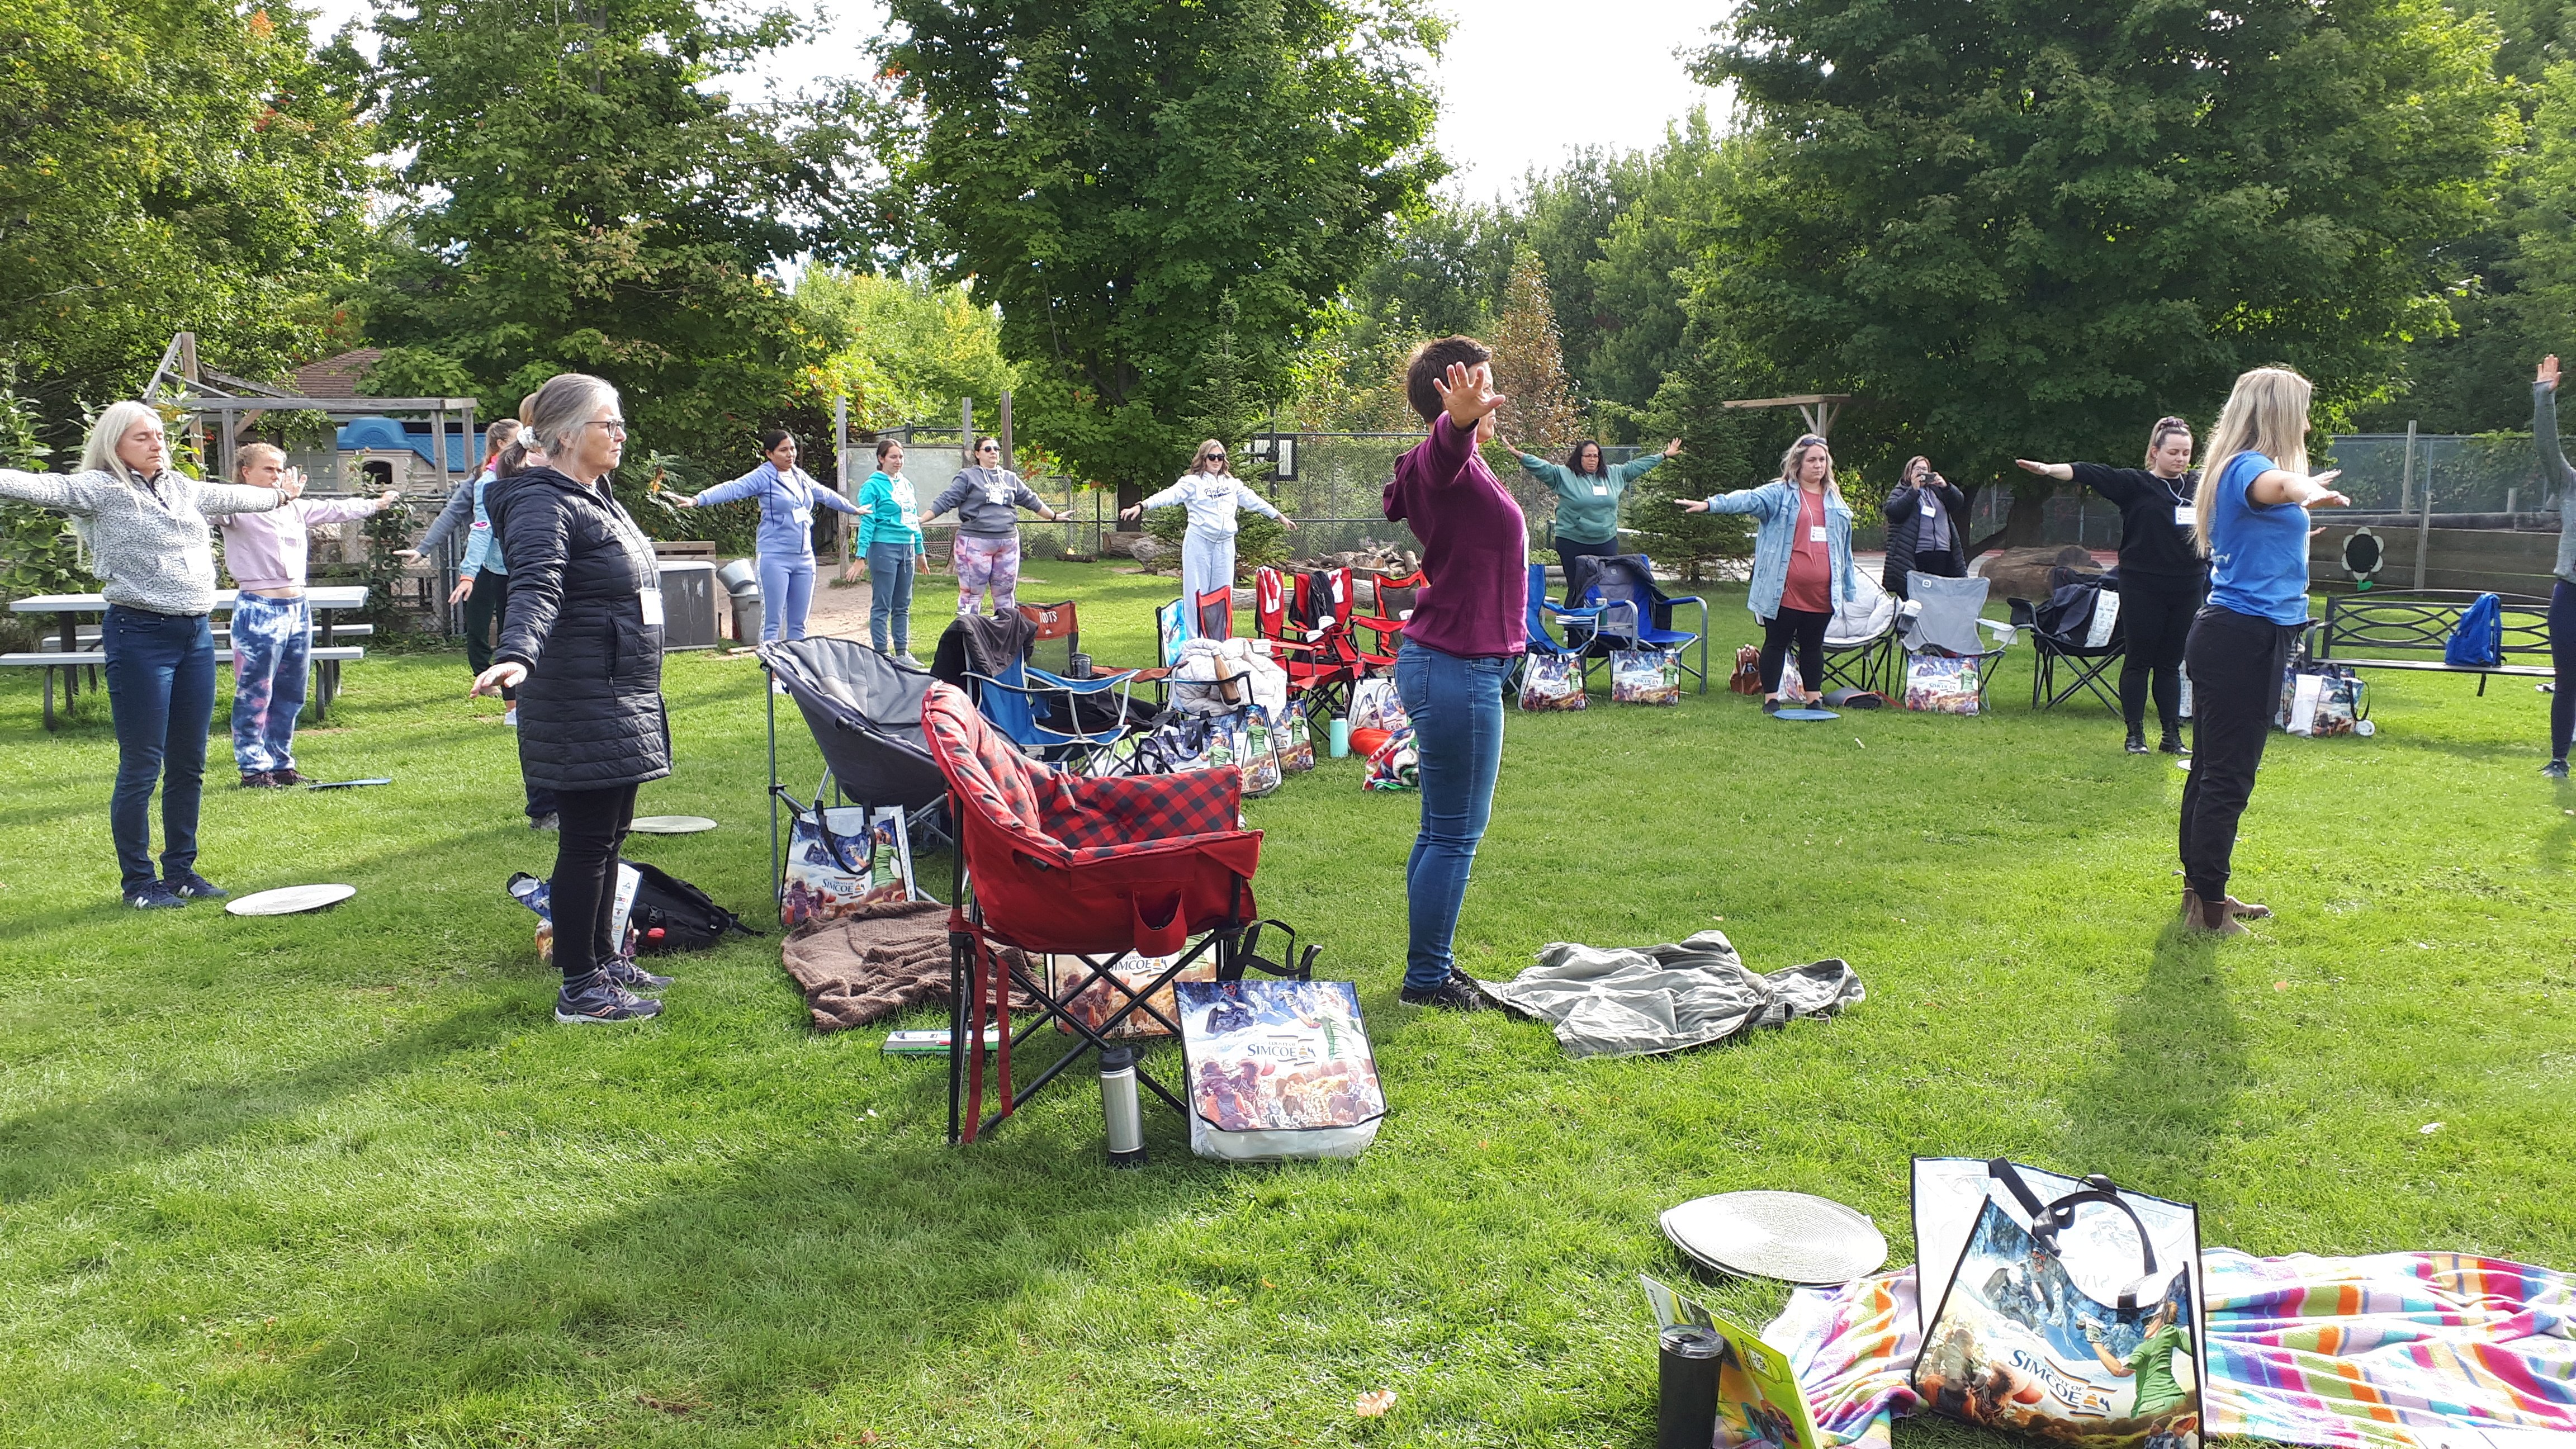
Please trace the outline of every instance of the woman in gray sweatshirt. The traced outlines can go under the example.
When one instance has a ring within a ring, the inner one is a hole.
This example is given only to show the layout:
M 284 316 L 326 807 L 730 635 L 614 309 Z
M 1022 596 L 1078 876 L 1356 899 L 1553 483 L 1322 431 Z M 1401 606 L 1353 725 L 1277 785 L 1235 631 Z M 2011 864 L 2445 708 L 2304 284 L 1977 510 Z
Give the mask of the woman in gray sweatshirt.
M 980 595 L 989 587 L 995 614 L 1014 611 L 1021 556 L 1017 511 L 1025 508 L 1054 523 L 1067 517 L 1054 512 L 1013 472 L 1004 467 L 998 440 L 986 436 L 977 441 L 972 462 L 959 471 L 920 521 L 925 524 L 954 508 L 959 518 L 952 559 L 958 579 L 960 616 L 976 613 Z
M 83 521 L 106 603 L 100 638 L 120 759 L 110 812 L 126 904 L 142 908 L 176 907 L 189 898 L 216 898 L 227 894 L 195 871 L 203 769 L 214 703 L 215 665 L 209 620 L 217 584 L 207 517 L 270 511 L 302 491 L 204 482 L 173 471 L 160 414 L 142 402 L 110 405 L 90 432 L 79 472 L 60 476 L 0 470 L 0 497 L 58 510 Z M 150 851 L 150 802 L 156 783 L 161 787 L 164 846 L 158 873 Z

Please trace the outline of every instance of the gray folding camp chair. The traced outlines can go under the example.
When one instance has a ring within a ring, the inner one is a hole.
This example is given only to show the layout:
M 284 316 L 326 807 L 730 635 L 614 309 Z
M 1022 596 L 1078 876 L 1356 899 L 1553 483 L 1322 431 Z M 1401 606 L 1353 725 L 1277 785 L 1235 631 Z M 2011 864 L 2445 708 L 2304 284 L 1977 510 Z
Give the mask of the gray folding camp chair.
M 1985 699 L 1985 687 L 1992 670 L 2014 642 L 2016 631 L 2011 624 L 1982 618 L 1990 582 L 1982 577 L 1948 578 L 1914 571 L 1908 573 L 1909 600 L 1900 607 L 1898 633 L 1909 672 L 1914 659 L 1928 655 L 1966 660 L 1973 665 L 1977 678 L 1980 713 Z

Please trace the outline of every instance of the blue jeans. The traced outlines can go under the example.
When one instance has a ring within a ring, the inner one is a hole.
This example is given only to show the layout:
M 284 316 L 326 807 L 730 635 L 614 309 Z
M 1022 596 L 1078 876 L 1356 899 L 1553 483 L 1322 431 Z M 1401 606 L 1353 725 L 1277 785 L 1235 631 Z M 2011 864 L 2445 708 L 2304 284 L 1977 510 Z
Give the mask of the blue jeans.
M 196 837 L 206 750 L 214 703 L 215 661 L 207 615 L 169 615 L 112 605 L 105 612 L 101 636 L 113 721 L 119 747 L 119 766 L 111 803 L 111 825 L 125 891 L 130 892 L 156 880 L 150 849 L 150 802 L 156 783 L 161 786 L 164 845 L 162 864 L 167 875 L 192 870 L 197 858 Z
M 908 652 L 911 603 L 914 585 L 915 557 L 909 541 L 872 544 L 865 554 L 871 592 L 869 622 L 871 643 L 880 653 L 888 650 L 889 622 L 891 618 L 892 652 Z
M 247 775 L 293 768 L 292 733 L 307 694 L 312 625 L 306 598 L 272 599 L 245 592 L 238 597 L 230 622 L 235 678 L 231 725 L 238 770 Z
M 1452 941 L 1474 855 L 1489 820 L 1503 737 L 1503 686 L 1513 661 L 1504 657 L 1459 657 L 1408 640 L 1401 645 L 1396 670 L 1397 692 L 1415 730 L 1421 801 L 1420 827 L 1406 870 L 1409 924 L 1405 987 L 1426 990 L 1447 981 L 1453 969 Z
M 800 640 L 806 637 L 806 622 L 814 586 L 815 566 L 811 554 L 793 558 L 762 554 L 758 561 L 758 572 L 765 605 L 761 635 L 763 643 L 779 639 Z

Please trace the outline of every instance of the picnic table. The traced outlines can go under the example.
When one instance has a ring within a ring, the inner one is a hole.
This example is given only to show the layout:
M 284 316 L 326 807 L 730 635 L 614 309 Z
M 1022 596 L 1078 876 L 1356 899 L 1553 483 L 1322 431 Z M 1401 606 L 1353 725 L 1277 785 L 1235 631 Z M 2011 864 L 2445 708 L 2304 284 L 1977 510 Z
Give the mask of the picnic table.
M 82 626 L 86 615 L 103 615 L 108 605 L 101 593 L 37 595 L 10 603 L 11 613 L 54 616 L 59 620 L 58 652 L 0 654 L 0 667 L 31 667 L 45 670 L 44 715 L 47 729 L 57 728 L 52 684 L 57 670 L 63 675 L 63 705 L 67 710 L 75 697 L 80 672 L 84 667 L 93 671 L 105 662 L 103 649 L 82 649 Z M 362 586 L 319 586 L 308 589 L 305 596 L 313 612 L 318 643 L 311 655 L 318 687 L 312 693 L 315 720 L 323 719 L 338 690 L 341 664 L 363 658 L 363 647 L 337 645 L 338 636 L 373 632 L 369 626 L 333 625 L 332 615 L 364 607 L 369 589 Z M 213 610 L 229 613 L 238 594 L 233 589 L 217 590 Z

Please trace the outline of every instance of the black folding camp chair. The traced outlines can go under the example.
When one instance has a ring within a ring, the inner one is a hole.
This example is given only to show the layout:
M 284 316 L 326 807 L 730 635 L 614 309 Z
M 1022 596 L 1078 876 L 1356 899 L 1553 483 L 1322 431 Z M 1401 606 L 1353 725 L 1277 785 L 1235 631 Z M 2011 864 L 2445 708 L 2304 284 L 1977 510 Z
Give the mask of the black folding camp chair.
M 852 805 L 905 810 L 907 830 L 916 849 L 935 846 L 948 838 L 944 813 L 940 808 L 948 786 L 924 739 L 920 708 L 933 678 L 854 640 L 819 636 L 761 644 L 757 652 L 763 666 L 795 703 L 823 757 L 826 773 L 815 789 L 813 809 L 822 809 L 833 795 Z M 773 881 L 781 877 L 779 806 L 801 813 L 808 808 L 780 784 L 774 690 L 770 690 L 768 723 Z
M 2103 591 L 2098 583 L 2071 583 L 2061 586 L 2044 606 L 2019 598 L 2007 599 L 2012 624 L 2030 633 L 2036 655 L 2032 699 L 2033 710 L 2047 710 L 2086 692 L 2117 714 L 2121 708 L 2111 671 L 2125 659 L 2125 629 L 2115 622 L 2104 646 L 2088 646 L 2086 629 L 2051 629 L 2065 614 L 2061 598 L 2079 589 L 2098 592 L 2093 608 L 2099 610 L 2103 598 L 2117 600 L 2117 591 Z M 2093 609 L 2083 613 L 2088 630 Z

